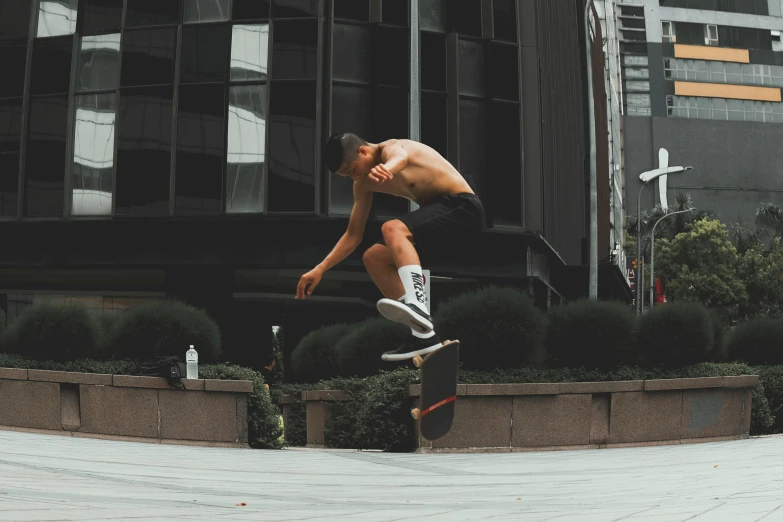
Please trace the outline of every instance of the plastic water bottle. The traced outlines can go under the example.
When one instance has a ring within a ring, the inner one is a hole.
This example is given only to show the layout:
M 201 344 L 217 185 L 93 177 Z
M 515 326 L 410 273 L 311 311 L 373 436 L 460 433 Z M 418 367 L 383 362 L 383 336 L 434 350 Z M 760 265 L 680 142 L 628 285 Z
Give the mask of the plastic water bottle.
M 186 375 L 187 379 L 198 379 L 198 355 L 193 345 L 190 345 L 190 349 L 186 353 Z

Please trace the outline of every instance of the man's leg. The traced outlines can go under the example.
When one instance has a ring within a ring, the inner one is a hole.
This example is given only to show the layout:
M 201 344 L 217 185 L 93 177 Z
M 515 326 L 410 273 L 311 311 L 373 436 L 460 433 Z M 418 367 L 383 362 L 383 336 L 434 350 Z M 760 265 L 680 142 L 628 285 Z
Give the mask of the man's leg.
M 392 255 L 391 249 L 387 246 L 382 244 L 376 244 L 365 251 L 363 258 L 363 262 L 370 276 L 384 297 L 398 301 L 405 295 L 405 291 Z

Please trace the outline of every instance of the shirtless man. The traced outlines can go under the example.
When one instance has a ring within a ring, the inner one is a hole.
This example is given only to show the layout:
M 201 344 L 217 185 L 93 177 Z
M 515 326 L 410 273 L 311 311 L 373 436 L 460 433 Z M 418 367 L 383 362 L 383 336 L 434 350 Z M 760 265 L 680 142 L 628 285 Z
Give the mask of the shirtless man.
M 408 325 L 413 333 L 405 345 L 394 351 L 383 354 L 382 360 L 402 360 L 432 352 L 442 345 L 434 330 L 430 313 L 425 304 L 424 285 L 421 266 L 423 260 L 429 262 L 438 255 L 447 255 L 483 230 L 485 221 L 482 204 L 459 172 L 435 150 L 423 144 L 409 140 L 390 140 L 377 144 L 367 142 L 355 134 L 346 133 L 331 136 L 325 145 L 324 154 L 325 164 L 330 171 L 352 179 L 354 203 L 346 231 L 329 255 L 316 267 L 302 276 L 297 287 L 297 299 L 305 299 L 320 282 L 324 273 L 351 254 L 361 243 L 374 192 L 382 192 L 415 201 L 420 207 L 404 216 L 385 222 L 382 227 L 383 240 L 370 247 L 363 255 L 363 262 L 373 281 L 384 296 L 377 304 L 378 311 L 389 319 Z

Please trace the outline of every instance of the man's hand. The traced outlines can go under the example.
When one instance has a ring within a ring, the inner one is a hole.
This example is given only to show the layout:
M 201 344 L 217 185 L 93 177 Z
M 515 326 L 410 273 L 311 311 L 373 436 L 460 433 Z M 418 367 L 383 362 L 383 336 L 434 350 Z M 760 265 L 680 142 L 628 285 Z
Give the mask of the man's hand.
M 321 282 L 324 271 L 317 267 L 301 276 L 297 289 L 296 299 L 304 299 L 306 295 L 311 295 L 316 286 Z
M 393 175 L 391 171 L 388 170 L 384 164 L 379 164 L 371 169 L 369 176 L 370 179 L 382 185 L 387 179 L 392 179 Z

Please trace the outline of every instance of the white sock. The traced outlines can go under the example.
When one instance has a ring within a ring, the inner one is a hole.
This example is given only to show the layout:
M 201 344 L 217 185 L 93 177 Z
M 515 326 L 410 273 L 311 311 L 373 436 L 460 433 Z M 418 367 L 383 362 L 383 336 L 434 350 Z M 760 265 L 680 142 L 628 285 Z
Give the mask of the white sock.
M 406 303 L 415 303 L 423 310 L 427 313 L 429 313 L 426 306 L 424 283 L 421 267 L 417 265 L 409 265 L 398 268 L 398 273 L 402 281 L 406 293 L 404 297 Z

